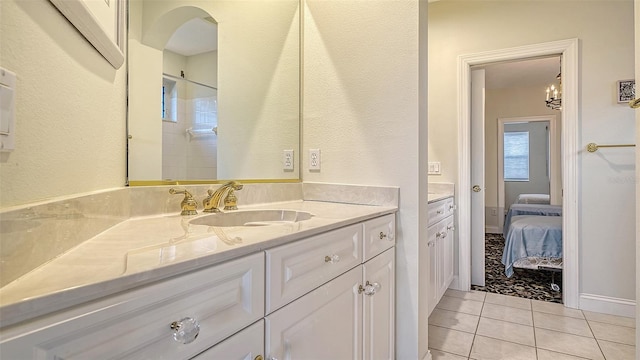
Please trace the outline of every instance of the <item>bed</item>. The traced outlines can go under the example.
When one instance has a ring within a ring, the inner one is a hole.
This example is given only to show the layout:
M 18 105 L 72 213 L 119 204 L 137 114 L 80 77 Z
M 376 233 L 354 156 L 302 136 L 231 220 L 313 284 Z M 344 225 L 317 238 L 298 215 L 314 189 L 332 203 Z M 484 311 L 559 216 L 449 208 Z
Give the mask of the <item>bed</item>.
M 520 215 L 516 215 L 511 217 L 511 223 L 505 239 L 505 245 L 502 258 L 502 263 L 505 267 L 505 276 L 510 277 L 514 275 L 513 267 L 522 267 L 534 269 L 554 270 L 558 271 L 562 269 L 562 216 Z
M 505 218 L 503 229 L 503 234 L 506 239 L 512 220 L 513 216 L 526 215 L 556 216 L 562 216 L 562 206 L 560 205 L 529 204 L 520 204 L 516 203 L 511 205 L 509 209 Z
M 517 198 L 515 202 L 515 203 L 522 204 L 550 204 L 550 195 L 546 194 L 520 194 Z

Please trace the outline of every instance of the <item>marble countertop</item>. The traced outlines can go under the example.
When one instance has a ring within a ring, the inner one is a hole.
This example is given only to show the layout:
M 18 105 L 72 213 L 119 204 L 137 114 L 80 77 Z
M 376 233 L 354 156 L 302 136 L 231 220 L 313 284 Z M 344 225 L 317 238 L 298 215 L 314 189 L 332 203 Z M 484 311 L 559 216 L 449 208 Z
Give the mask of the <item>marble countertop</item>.
M 379 216 L 396 212 L 398 207 L 344 204 L 328 202 L 299 200 L 295 201 L 247 206 L 240 210 L 263 209 L 278 209 L 304 211 L 314 214 L 311 219 L 298 222 L 264 226 L 214 227 L 190 224 L 192 219 L 210 215 L 183 216 L 171 214 L 132 218 L 122 222 L 86 241 L 60 256 L 10 283 L 0 289 L 0 315 L 3 327 L 166 278 L 321 233 Z
M 428 203 L 432 203 L 443 199 L 448 198 L 453 196 L 453 193 L 429 193 L 428 196 Z

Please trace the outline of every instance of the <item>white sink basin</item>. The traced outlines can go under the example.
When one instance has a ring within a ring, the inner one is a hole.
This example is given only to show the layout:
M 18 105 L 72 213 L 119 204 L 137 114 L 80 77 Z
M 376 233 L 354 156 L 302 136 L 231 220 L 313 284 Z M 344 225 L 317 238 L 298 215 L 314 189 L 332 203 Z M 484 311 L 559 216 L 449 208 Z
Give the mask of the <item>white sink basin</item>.
M 314 215 L 308 212 L 289 210 L 241 210 L 239 211 L 233 211 L 222 213 L 215 213 L 199 217 L 192 220 L 188 223 L 195 225 L 215 226 L 220 227 L 243 226 L 260 226 L 290 223 L 307 220 Z

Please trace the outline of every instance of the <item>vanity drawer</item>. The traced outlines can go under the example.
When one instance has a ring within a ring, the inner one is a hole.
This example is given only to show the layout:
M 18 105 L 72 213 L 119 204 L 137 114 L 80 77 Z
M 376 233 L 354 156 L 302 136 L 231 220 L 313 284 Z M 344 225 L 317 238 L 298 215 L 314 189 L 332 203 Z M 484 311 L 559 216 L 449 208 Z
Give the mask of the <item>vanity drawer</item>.
M 370 220 L 364 223 L 364 243 L 363 250 L 364 262 L 372 258 L 395 245 L 395 214 L 391 214 Z
M 428 204 L 428 227 L 438 222 L 448 216 L 452 214 L 455 208 L 454 203 L 453 196 L 445 199 L 440 200 Z
M 362 243 L 363 227 L 360 223 L 319 235 L 300 241 L 280 246 L 266 251 L 266 310 L 267 314 L 277 309 L 325 283 L 356 266 L 362 263 Z
M 188 359 L 198 354 L 261 318 L 264 314 L 264 255 L 259 253 L 141 288 L 39 320 L 2 332 L 0 343 L 0 358 L 5 359 L 103 359 L 107 358 L 130 359 Z M 185 344 L 175 340 L 171 324 L 186 318 L 196 319 L 200 327 L 197 339 Z

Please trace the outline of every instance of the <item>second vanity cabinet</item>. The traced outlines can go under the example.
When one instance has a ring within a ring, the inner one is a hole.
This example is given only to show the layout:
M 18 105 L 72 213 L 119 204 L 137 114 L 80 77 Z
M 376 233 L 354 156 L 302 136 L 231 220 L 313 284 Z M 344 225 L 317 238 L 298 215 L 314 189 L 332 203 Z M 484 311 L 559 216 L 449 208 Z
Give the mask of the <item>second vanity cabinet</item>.
M 391 214 L 310 237 L 118 294 L 3 330 L 0 334 L 0 358 L 5 359 L 258 359 L 324 359 L 339 358 L 362 359 L 390 359 L 394 358 L 395 215 Z
M 431 313 L 453 280 L 454 272 L 454 215 L 455 207 L 453 197 L 443 199 L 428 204 L 429 220 L 427 245 L 429 248 L 430 270 L 428 291 L 429 313 Z

